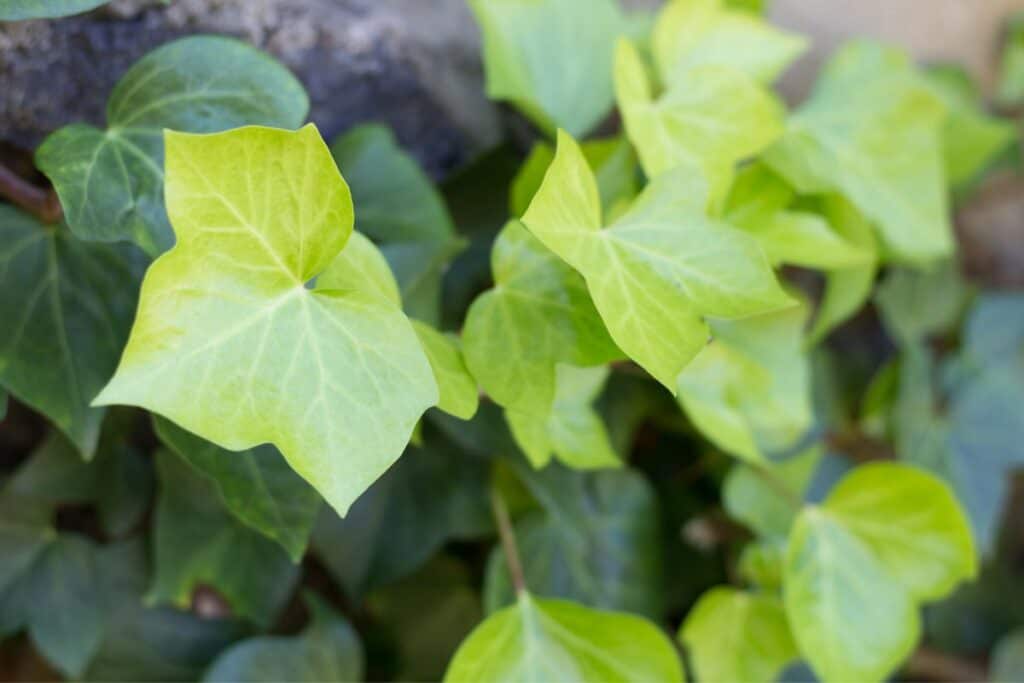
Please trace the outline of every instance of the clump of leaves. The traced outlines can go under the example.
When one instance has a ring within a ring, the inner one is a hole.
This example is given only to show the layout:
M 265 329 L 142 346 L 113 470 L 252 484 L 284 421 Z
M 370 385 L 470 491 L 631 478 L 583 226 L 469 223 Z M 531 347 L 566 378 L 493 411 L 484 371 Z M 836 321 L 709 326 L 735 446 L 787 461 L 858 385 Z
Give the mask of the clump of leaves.
M 471 0 L 481 28 L 488 94 L 516 109 L 536 127 L 533 149 L 498 148 L 438 188 L 380 125 L 361 125 L 327 144 L 308 118 L 303 86 L 275 60 L 233 39 L 194 36 L 167 44 L 141 59 L 110 93 L 106 128 L 74 124 L 51 134 L 34 155 L 62 210 L 11 173 L 0 191 L 0 415 L 13 405 L 1 429 L 0 619 L 4 648 L 26 640 L 60 676 L 100 680 L 684 680 L 770 681 L 806 666 L 821 681 L 881 681 L 902 671 L 924 677 L 918 647 L 950 649 L 927 660 L 983 653 L 1024 614 L 989 617 L 981 643 L 948 642 L 945 612 L 981 613 L 990 586 L 1022 585 L 999 542 L 1014 473 L 1024 465 L 1024 296 L 978 291 L 959 276 L 950 211 L 997 163 L 1006 168 L 1015 126 L 988 114 L 968 78 L 955 68 L 922 71 L 897 49 L 856 41 L 833 56 L 809 99 L 790 113 L 771 85 L 806 48 L 807 40 L 769 25 L 757 1 L 669 0 L 655 16 L 627 15 L 614 0 Z M 99 2 L 0 2 L 4 20 L 75 13 Z M 999 676 L 1019 675 L 1019 632 L 1000 643 L 993 661 Z M 1015 73 L 1015 42 L 1008 47 L 1007 80 Z

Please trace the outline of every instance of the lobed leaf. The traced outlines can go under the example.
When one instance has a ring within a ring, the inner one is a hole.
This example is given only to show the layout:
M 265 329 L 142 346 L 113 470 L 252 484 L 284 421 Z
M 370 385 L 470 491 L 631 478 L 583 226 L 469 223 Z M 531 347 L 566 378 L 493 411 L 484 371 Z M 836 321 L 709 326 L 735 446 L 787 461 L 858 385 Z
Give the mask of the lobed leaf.
M 536 237 L 583 276 L 600 315 L 618 346 L 674 393 L 678 375 L 708 342 L 709 331 L 702 317 L 738 318 L 781 309 L 792 303 L 779 286 L 756 242 L 744 233 L 708 218 L 704 211 L 708 201 L 707 186 L 689 173 L 666 173 L 653 181 L 627 212 L 603 230 L 601 206 L 594 177 L 575 141 L 565 133 L 560 134 L 557 155 L 522 222 Z
M 106 242 L 132 240 L 151 256 L 159 255 L 175 243 L 164 202 L 164 129 L 195 133 L 211 133 L 250 124 L 294 128 L 300 127 L 308 112 L 309 100 L 300 83 L 280 63 L 240 41 L 216 36 L 200 36 L 181 39 L 158 48 L 136 63 L 117 84 L 107 104 L 107 127 L 104 131 L 85 124 L 71 124 L 48 137 L 36 152 L 37 166 L 53 181 L 71 231 L 80 239 Z
M 332 269 L 348 269 L 347 257 L 334 264 L 352 232 L 353 210 L 349 191 L 314 126 L 293 132 L 254 127 L 208 136 L 167 133 L 168 209 L 178 232 L 178 245 L 152 264 L 144 280 L 138 316 L 117 373 L 95 402 L 99 405 L 118 403 L 142 406 L 229 450 L 244 450 L 268 442 L 278 447 L 290 465 L 341 513 L 399 457 L 421 413 L 438 399 L 433 373 L 413 329 L 396 304 L 369 287 L 362 289 L 329 289 Z M 313 290 L 305 284 L 319 274 L 322 279 Z M 236 150 L 247 150 L 240 161 Z
M 566 129 L 581 137 L 595 127 L 608 113 L 612 105 L 611 69 L 614 40 L 624 27 L 622 14 L 615 0 L 471 0 L 470 5 L 481 28 L 487 92 L 491 98 L 512 102 L 540 128 L 553 136 L 557 128 Z
M 516 604 L 489 617 L 470 635 L 457 652 L 445 676 L 445 681 L 536 682 L 554 680 L 569 683 L 600 680 L 609 682 L 643 680 L 671 682 L 685 680 L 677 654 L 668 639 L 650 622 L 629 614 L 593 610 L 566 601 L 535 598 L 528 593 L 519 593 Z

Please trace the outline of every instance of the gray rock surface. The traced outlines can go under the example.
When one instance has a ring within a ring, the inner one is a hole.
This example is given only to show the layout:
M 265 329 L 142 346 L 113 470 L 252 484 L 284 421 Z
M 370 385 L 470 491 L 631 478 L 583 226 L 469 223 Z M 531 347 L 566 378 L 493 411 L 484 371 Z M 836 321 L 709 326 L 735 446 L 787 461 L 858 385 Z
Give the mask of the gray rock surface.
M 328 138 L 355 124 L 373 119 L 391 125 L 398 137 L 433 175 L 441 176 L 499 137 L 499 120 L 495 106 L 485 100 L 475 24 L 463 0 L 174 0 L 168 6 L 152 0 L 117 0 L 104 8 L 85 15 L 50 21 L 32 21 L 0 25 L 0 139 L 31 150 L 50 132 L 74 120 L 103 125 L 105 101 L 112 87 L 133 62 L 153 48 L 186 34 L 209 33 L 235 36 L 268 51 L 288 66 L 306 86 L 312 101 L 311 118 Z

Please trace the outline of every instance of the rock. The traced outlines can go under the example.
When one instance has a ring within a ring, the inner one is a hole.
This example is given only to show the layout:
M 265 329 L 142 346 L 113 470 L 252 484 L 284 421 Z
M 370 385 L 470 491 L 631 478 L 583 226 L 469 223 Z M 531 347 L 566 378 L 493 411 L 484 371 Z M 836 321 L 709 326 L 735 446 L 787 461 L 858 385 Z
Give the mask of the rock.
M 312 101 L 311 118 L 328 138 L 362 121 L 380 121 L 391 126 L 400 140 L 436 178 L 442 176 L 500 137 L 498 111 L 484 96 L 476 27 L 464 0 L 175 0 L 169 6 L 152 0 L 117 0 L 104 8 L 78 17 L 0 25 L 0 140 L 32 149 L 50 132 L 76 120 L 103 125 L 105 101 L 114 84 L 137 59 L 155 47 L 187 34 L 211 33 L 235 36 L 271 53 L 289 67 L 306 86 Z

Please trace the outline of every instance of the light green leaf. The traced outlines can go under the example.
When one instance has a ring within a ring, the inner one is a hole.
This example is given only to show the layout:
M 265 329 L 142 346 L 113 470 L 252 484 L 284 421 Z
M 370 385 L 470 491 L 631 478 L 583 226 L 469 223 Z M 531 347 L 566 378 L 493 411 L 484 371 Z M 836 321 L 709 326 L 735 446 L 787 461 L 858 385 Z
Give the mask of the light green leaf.
M 793 640 L 782 603 L 774 596 L 750 593 L 727 587 L 718 587 L 706 592 L 691 610 L 679 632 L 679 638 L 690 651 L 695 675 L 700 681 L 775 681 L 785 666 L 800 656 Z
M 483 50 L 487 93 L 492 98 L 512 102 L 540 128 L 553 135 L 557 128 L 567 129 L 577 136 L 583 136 L 598 124 L 608 113 L 612 105 L 611 66 L 614 40 L 624 27 L 622 12 L 614 0 L 469 0 L 483 34 Z
M 468 371 L 457 339 L 441 333 L 427 325 L 418 321 L 413 321 L 413 327 L 431 364 L 440 395 L 437 407 L 461 419 L 468 420 L 475 414 L 479 404 L 479 391 L 476 381 Z
M 1002 107 L 1019 107 L 1024 101 L 1024 14 L 1019 12 L 1010 17 L 1000 60 L 1000 70 L 996 93 L 996 100 Z
M 965 70 L 958 67 L 932 68 L 925 72 L 925 80 L 934 94 L 945 103 L 948 113 L 942 135 L 947 180 L 952 185 L 960 185 L 977 177 L 998 154 L 1008 148 L 1018 135 L 1016 126 L 1012 122 L 987 115 L 983 107 L 982 95 Z
M 811 99 L 790 118 L 786 135 L 764 155 L 765 160 L 802 194 L 837 192 L 844 195 L 877 226 L 890 257 L 901 262 L 926 263 L 949 255 L 953 248 L 940 135 L 946 118 L 946 108 L 924 83 L 904 53 L 869 43 L 854 43 L 840 50 L 823 72 Z
M 920 635 L 920 621 L 916 606 L 902 584 L 892 577 L 867 545 L 826 512 L 810 506 L 798 516 L 789 541 L 784 573 L 784 600 L 789 623 L 800 651 L 820 678 L 827 683 L 882 681 L 910 654 Z
M 967 520 L 951 489 L 938 478 L 923 471 L 893 463 L 873 463 L 856 468 L 832 490 L 824 504 L 824 509 L 868 546 L 892 576 L 905 586 L 916 601 L 933 600 L 947 596 L 958 583 L 975 577 L 978 569 L 975 547 Z
M 774 542 L 784 541 L 788 536 L 797 512 L 792 499 L 786 495 L 787 490 L 798 499 L 802 499 L 822 458 L 822 449 L 815 447 L 778 463 L 767 463 L 756 465 L 737 464 L 731 468 L 725 480 L 722 491 L 724 507 L 731 517 L 747 526 L 761 538 Z
M 291 469 L 276 448 L 266 445 L 236 453 L 227 451 L 182 429 L 166 419 L 155 417 L 154 424 L 159 439 L 213 484 L 228 511 L 242 523 L 280 544 L 296 563 L 302 558 L 321 505 L 320 496 Z
M 232 646 L 219 655 L 203 676 L 203 681 L 213 682 L 226 681 L 268 682 L 285 681 L 361 681 L 363 676 L 364 658 L 359 638 L 352 626 L 311 593 L 305 595 L 307 606 L 311 614 L 311 622 L 301 634 L 289 637 L 279 636 L 264 636 L 244 640 Z
M 103 241 L 133 240 L 153 257 L 172 246 L 174 238 L 164 205 L 164 129 L 205 134 L 249 124 L 296 128 L 303 123 L 309 108 L 308 98 L 300 83 L 278 62 L 242 42 L 221 37 L 201 36 L 185 38 L 156 49 L 134 65 L 115 87 L 107 104 L 107 130 L 77 123 L 58 130 L 45 141 L 35 155 L 38 166 L 54 183 L 71 230 L 81 239 Z
M 783 211 L 768 219 L 751 232 L 759 241 L 773 265 L 787 264 L 825 270 L 859 269 L 873 263 L 875 258 L 873 253 L 843 239 L 823 217 L 812 213 L 795 211 Z
M 631 208 L 610 226 L 602 230 L 602 213 L 595 180 L 575 140 L 561 132 L 556 157 L 522 222 L 548 247 L 584 276 L 595 304 L 617 345 L 674 393 L 678 375 L 706 344 L 710 333 L 702 317 L 740 318 L 783 308 L 792 303 L 780 287 L 755 241 L 740 231 L 707 218 L 704 211 L 708 198 L 706 186 L 688 173 L 667 173 L 652 182 Z
M 782 585 L 783 558 L 785 551 L 785 543 L 776 541 L 756 541 L 746 545 L 741 552 L 737 563 L 736 570 L 743 581 L 760 589 L 775 590 L 780 589 Z
M 313 549 L 332 574 L 354 600 L 362 599 L 370 590 L 406 577 L 430 559 L 447 540 L 459 538 L 472 538 L 492 532 L 492 518 L 488 495 L 489 462 L 483 458 L 465 454 L 451 443 L 435 435 L 428 427 L 424 432 L 423 446 L 409 448 L 408 452 L 358 500 L 344 520 L 328 509 L 323 510 L 312 539 Z
M 689 70 L 695 67 L 708 65 L 731 67 L 742 71 L 762 82 L 772 81 L 806 50 L 807 42 L 805 38 L 777 29 L 749 11 L 733 9 L 724 0 L 670 0 L 660 12 L 653 31 L 653 50 L 662 79 L 670 87 L 690 80 Z
M 195 472 L 178 457 L 166 451 L 160 451 L 156 458 L 160 489 L 153 530 L 154 575 L 146 600 L 151 605 L 167 603 L 182 609 L 190 607 L 194 590 L 201 586 L 212 588 L 222 597 L 236 616 L 248 619 L 264 627 L 269 626 L 291 593 L 298 578 L 298 569 L 279 545 L 237 521 L 225 508 L 214 484 Z
M 793 446 L 810 429 L 812 422 L 810 367 L 803 346 L 803 332 L 807 317 L 807 307 L 801 306 L 775 313 L 734 321 L 712 321 L 713 339 L 683 371 L 678 377 L 678 398 L 686 413 L 702 433 L 726 452 L 746 460 L 765 462 L 767 455 L 781 452 Z
M 54 18 L 86 12 L 107 3 L 110 0 L 0 0 L 0 21 L 17 21 L 31 19 Z
M 540 505 L 540 510 L 531 512 L 516 523 L 516 535 L 527 585 L 535 594 L 574 600 L 591 607 L 632 612 L 659 619 L 664 611 L 664 577 L 662 573 L 662 538 L 656 497 L 649 483 L 636 471 L 625 469 L 596 472 L 575 472 L 556 464 L 537 472 L 517 466 L 521 481 Z M 515 597 L 502 549 L 497 546 L 489 561 L 485 589 L 485 606 L 489 612 L 515 601 Z
M 519 595 L 516 604 L 491 616 L 472 633 L 456 654 L 444 679 L 450 683 L 489 681 L 495 683 L 557 681 L 564 683 L 639 681 L 681 682 L 684 678 L 678 656 L 666 636 L 649 621 L 627 614 L 592 610 L 566 601 L 535 598 L 524 592 Z
M 870 296 L 878 270 L 877 255 L 878 248 L 873 228 L 853 205 L 837 194 L 822 199 L 822 211 L 834 231 L 848 244 L 854 245 L 862 251 L 872 255 L 871 260 L 863 265 L 829 272 L 825 275 L 825 289 L 818 307 L 813 326 L 808 335 L 809 344 L 817 344 L 835 328 L 857 312 Z
M 595 469 L 621 466 L 621 461 L 613 449 L 606 428 L 593 406 L 609 375 L 609 369 L 605 366 L 590 368 L 579 368 L 560 364 L 557 368 L 556 393 L 551 412 L 546 418 L 509 409 L 506 416 L 514 437 L 534 467 L 541 468 L 549 463 L 553 454 L 562 462 L 576 469 Z
M 494 245 L 492 259 L 495 287 L 477 298 L 468 312 L 462 334 L 463 348 L 468 368 L 488 396 L 502 406 L 542 418 L 549 416 L 556 392 L 556 366 L 561 363 L 578 366 L 600 365 L 622 356 L 608 334 L 580 276 L 547 249 L 517 221 L 506 225 Z
M 399 457 L 420 415 L 439 399 L 433 373 L 409 321 L 394 303 L 370 291 L 306 288 L 309 279 L 347 264 L 332 265 L 351 235 L 353 211 L 349 193 L 315 127 L 308 126 L 297 132 L 252 127 L 210 136 L 167 133 L 167 204 L 180 243 L 151 266 L 144 281 L 138 315 L 118 372 L 95 402 L 99 405 L 121 403 L 144 407 L 229 450 L 243 450 L 268 442 L 341 513 Z M 247 150 L 240 161 L 237 149 Z
M 629 141 L 623 135 L 611 138 L 585 141 L 581 143 L 582 152 L 596 177 L 603 208 L 609 210 L 619 203 L 634 199 L 638 191 L 638 171 L 637 160 Z M 518 218 L 523 215 L 542 183 L 547 170 L 555 156 L 555 149 L 544 140 L 535 144 L 516 176 L 511 188 L 510 199 L 512 215 Z
M 71 439 L 86 458 L 91 457 L 96 448 L 105 410 L 89 407 L 89 403 L 114 371 L 135 310 L 138 255 L 132 247 L 86 244 L 74 239 L 64 226 L 47 226 L 9 206 L 0 204 L 0 318 L 6 322 L 0 327 L 0 381 L 15 397 L 44 414 Z
M 332 142 L 331 151 L 350 187 L 356 208 L 356 227 L 379 245 L 397 280 L 407 314 L 435 326 L 439 323 L 442 279 L 450 262 L 465 246 L 464 240 L 456 235 L 451 217 L 440 194 L 414 159 L 401 149 L 390 129 L 376 124 L 366 124 L 354 128 Z
M 686 79 L 671 87 L 656 99 L 640 55 L 631 43 L 622 39 L 617 46 L 614 65 L 616 95 L 628 136 L 637 149 L 645 172 L 651 178 L 678 167 L 700 168 L 716 189 L 726 185 L 736 163 L 763 150 L 782 135 L 784 112 L 782 104 L 751 78 L 740 71 L 718 66 L 699 66 L 688 73 Z

